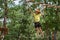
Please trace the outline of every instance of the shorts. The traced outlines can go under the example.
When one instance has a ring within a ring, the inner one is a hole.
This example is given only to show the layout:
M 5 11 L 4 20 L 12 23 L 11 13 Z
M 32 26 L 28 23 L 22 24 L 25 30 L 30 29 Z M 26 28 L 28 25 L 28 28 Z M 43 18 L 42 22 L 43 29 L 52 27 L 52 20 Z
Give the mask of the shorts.
M 35 22 L 35 24 L 34 22 L 35 28 L 40 27 L 41 27 L 41 24 L 39 22 Z

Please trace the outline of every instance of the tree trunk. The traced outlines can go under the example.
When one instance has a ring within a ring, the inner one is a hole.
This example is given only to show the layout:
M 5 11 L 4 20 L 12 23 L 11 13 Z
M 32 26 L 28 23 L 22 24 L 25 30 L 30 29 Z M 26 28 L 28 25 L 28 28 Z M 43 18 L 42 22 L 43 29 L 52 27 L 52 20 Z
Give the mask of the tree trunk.
M 52 36 L 52 40 L 56 40 L 56 36 L 57 32 L 56 29 L 54 32 L 53 30 Z
M 8 8 L 7 4 L 7 0 L 4 0 L 4 19 L 3 24 L 3 28 L 6 28 L 6 19 L 8 10 L 6 9 Z M 1 40 L 4 40 L 4 37 L 5 35 L 3 30 L 1 33 Z
M 56 40 L 56 30 L 54 33 L 54 40 Z
M 52 40 L 54 40 L 54 32 L 52 32 Z

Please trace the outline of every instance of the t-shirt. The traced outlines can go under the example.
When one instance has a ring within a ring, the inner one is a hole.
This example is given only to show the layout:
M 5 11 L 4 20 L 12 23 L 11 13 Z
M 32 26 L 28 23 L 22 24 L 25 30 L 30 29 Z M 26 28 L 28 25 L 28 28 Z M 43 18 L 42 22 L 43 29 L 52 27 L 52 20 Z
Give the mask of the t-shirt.
M 39 22 L 40 20 L 41 13 L 40 15 L 40 13 L 38 14 L 33 13 L 34 18 L 34 22 Z

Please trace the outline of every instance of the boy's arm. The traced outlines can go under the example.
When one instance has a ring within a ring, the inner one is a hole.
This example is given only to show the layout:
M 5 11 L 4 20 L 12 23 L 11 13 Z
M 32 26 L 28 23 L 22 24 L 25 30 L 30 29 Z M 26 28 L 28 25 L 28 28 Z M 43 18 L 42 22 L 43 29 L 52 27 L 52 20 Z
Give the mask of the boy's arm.
M 34 17 L 34 11 L 33 10 L 29 8 L 29 12 L 30 11 L 32 16 Z

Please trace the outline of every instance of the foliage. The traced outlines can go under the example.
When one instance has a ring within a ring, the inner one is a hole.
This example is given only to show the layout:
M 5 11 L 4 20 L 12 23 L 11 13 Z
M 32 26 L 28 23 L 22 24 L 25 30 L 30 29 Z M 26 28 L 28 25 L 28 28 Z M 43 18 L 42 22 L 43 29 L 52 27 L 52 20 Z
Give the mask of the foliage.
M 7 22 L 7 27 L 9 28 L 9 32 L 8 33 L 5 37 L 5 40 L 19 40 L 17 39 L 24 40 L 36 40 L 35 35 L 35 30 L 33 22 L 32 11 L 36 9 L 34 8 L 37 8 L 39 5 L 32 4 L 30 7 L 26 4 L 24 1 L 25 0 L 20 1 L 23 2 L 24 2 L 22 5 L 15 5 L 13 1 L 8 0 L 8 10 L 7 19 L 11 19 L 9 20 L 11 21 Z M 46 31 L 46 26 L 48 26 L 50 33 L 54 30 L 60 31 L 60 12 L 59 11 L 60 9 L 58 9 L 51 7 L 53 8 L 48 8 L 44 9 L 44 17 L 41 17 L 41 22 L 40 20 L 43 30 Z M 3 13 L 4 9 L 4 6 L 3 5 L 4 1 L 2 0 L 0 0 L 0 5 L 1 3 L 0 7 L 1 9 L 0 14 L 0 18 L 3 18 L 4 16 L 4 11 Z M 60 5 L 55 2 L 58 2 L 59 4 L 60 1 L 54 0 L 52 0 L 48 1 L 50 0 L 46 1 L 46 3 L 51 2 L 53 2 L 53 4 Z M 35 2 L 38 1 L 36 2 L 40 2 L 43 0 L 35 0 Z M 0 26 L 2 26 L 2 24 L 0 21 Z M 28 6 L 28 8 L 26 8 L 27 6 Z M 12 6 L 13 4 L 13 8 Z M 58 10 L 58 11 L 57 12 L 57 10 Z

